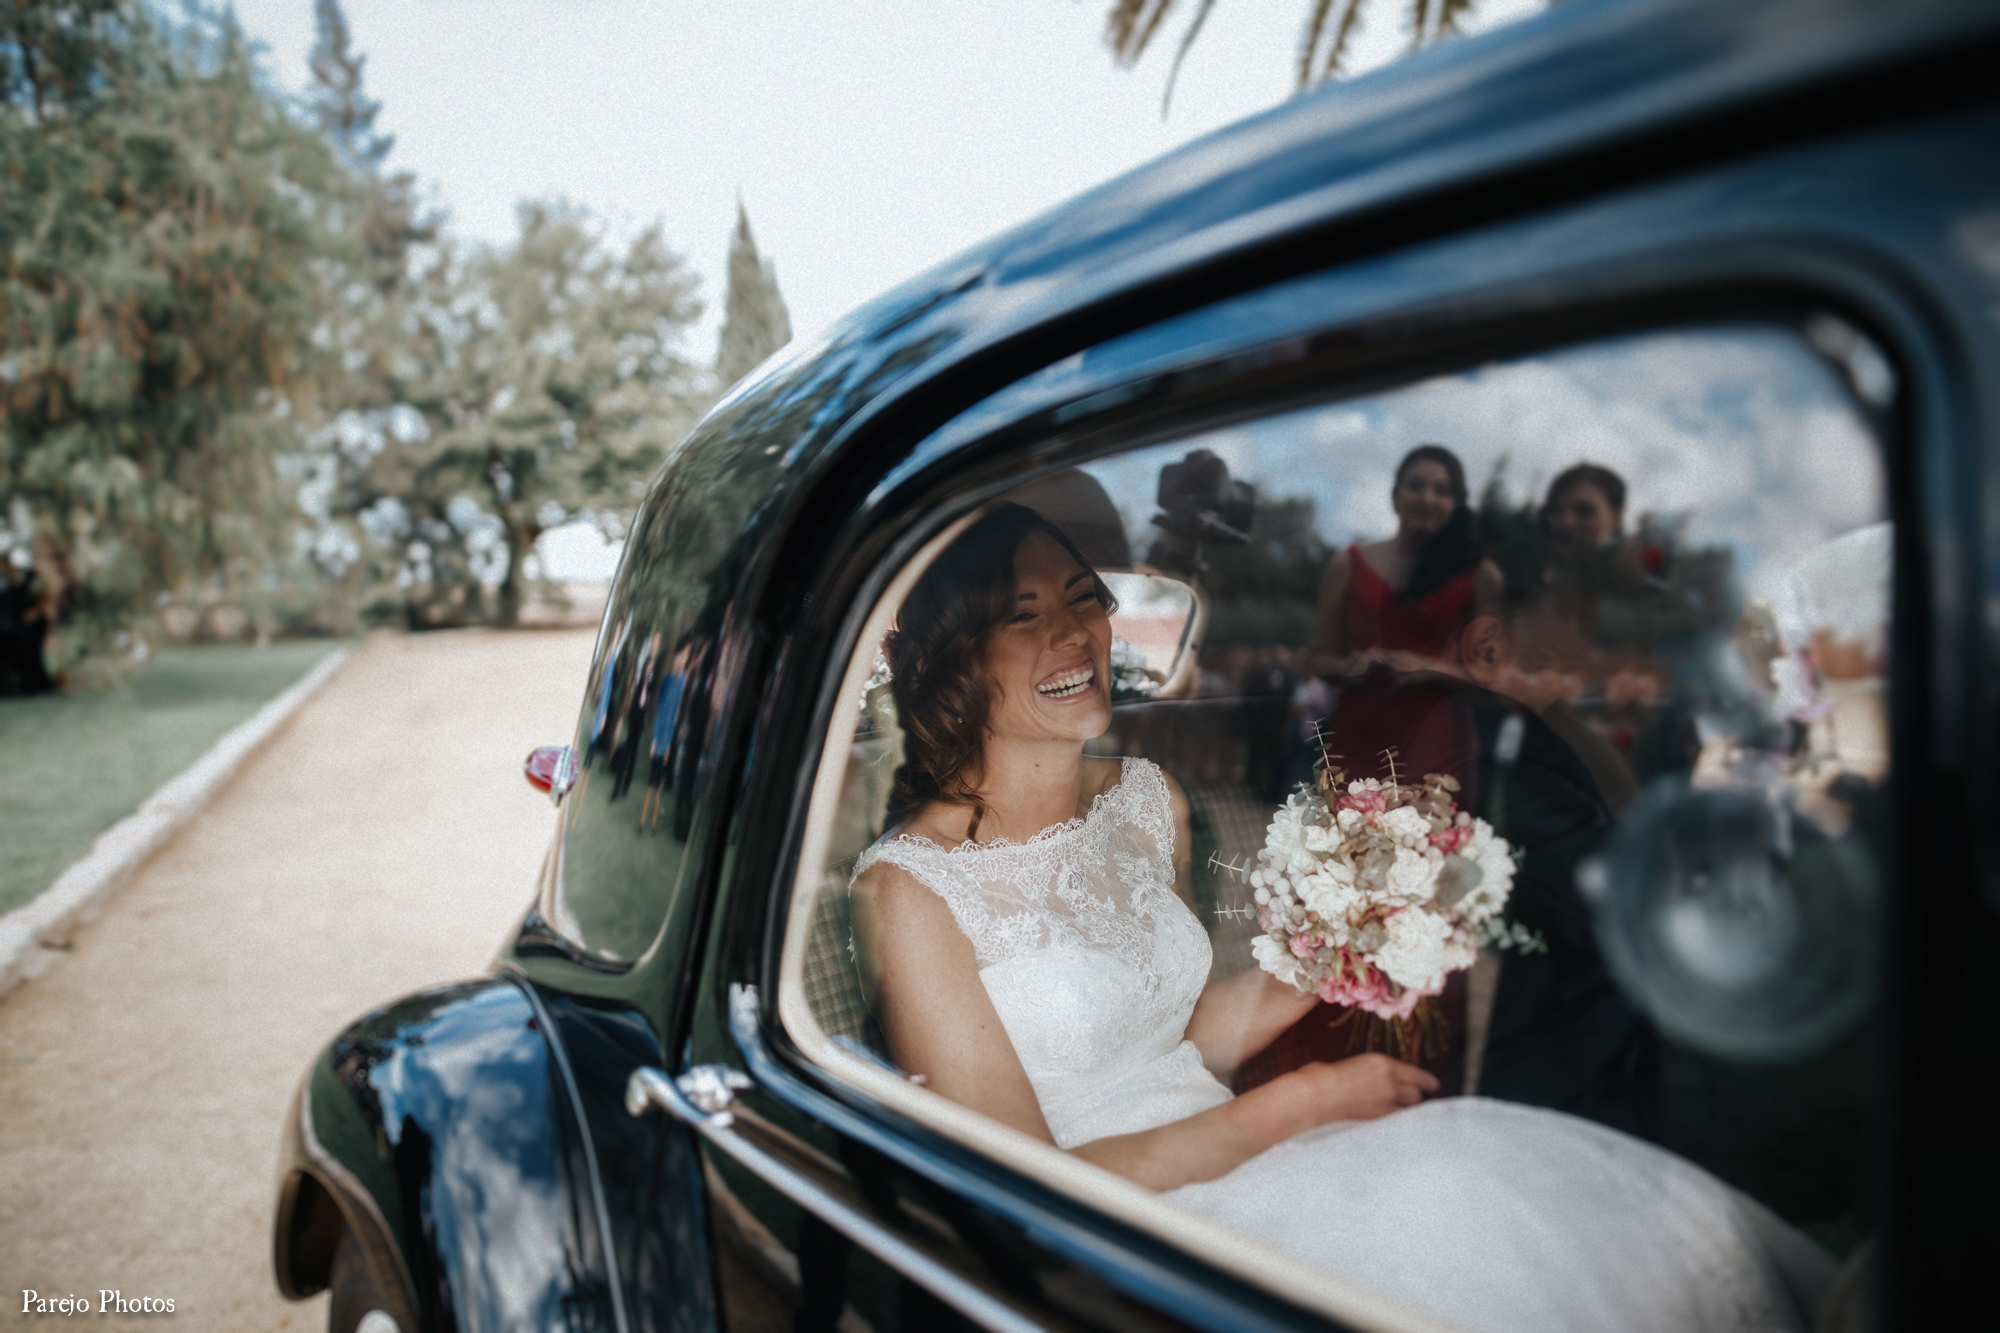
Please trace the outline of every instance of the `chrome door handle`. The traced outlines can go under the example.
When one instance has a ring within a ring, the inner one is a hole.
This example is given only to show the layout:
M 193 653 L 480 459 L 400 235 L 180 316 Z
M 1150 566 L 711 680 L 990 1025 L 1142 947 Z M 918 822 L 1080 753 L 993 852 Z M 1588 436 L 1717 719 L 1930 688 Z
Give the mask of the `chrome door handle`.
M 701 1064 L 674 1078 L 657 1068 L 641 1066 L 629 1076 L 625 1107 L 634 1117 L 656 1108 L 691 1126 L 713 1145 L 792 1200 L 904 1275 L 981 1325 L 1005 1333 L 1029 1333 L 1044 1327 L 995 1297 L 742 1136 L 730 1109 L 736 1093 L 755 1086 L 745 1073 L 722 1066 Z

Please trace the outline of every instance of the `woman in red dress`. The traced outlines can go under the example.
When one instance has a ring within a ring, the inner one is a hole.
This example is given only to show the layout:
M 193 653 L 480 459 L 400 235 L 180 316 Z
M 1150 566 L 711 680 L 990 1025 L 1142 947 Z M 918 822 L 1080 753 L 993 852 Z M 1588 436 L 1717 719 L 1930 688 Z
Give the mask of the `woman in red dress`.
M 1371 658 L 1406 667 L 1455 658 L 1460 632 L 1480 606 L 1491 606 L 1502 588 L 1502 575 L 1484 555 L 1475 531 L 1463 466 L 1455 454 L 1441 445 L 1425 444 L 1410 451 L 1399 464 L 1390 496 L 1398 521 L 1397 535 L 1384 541 L 1351 544 L 1330 561 L 1320 591 L 1314 661 L 1320 672 L 1353 675 Z
M 1344 767 L 1356 777 L 1389 777 L 1387 753 L 1408 773 L 1445 772 L 1459 779 L 1468 809 L 1474 808 L 1478 745 L 1460 700 L 1433 675 L 1403 676 L 1402 672 L 1458 669 L 1460 636 L 1477 613 L 1499 604 L 1504 578 L 1477 541 L 1462 463 L 1442 445 L 1426 444 L 1411 450 L 1398 465 L 1391 494 L 1399 531 L 1389 540 L 1352 544 L 1332 558 L 1322 581 L 1312 662 L 1316 673 L 1336 678 L 1331 716 L 1305 720 L 1314 735 L 1339 747 Z M 1291 1068 L 1382 1047 L 1391 1026 L 1346 1007 L 1320 1004 L 1238 1071 L 1236 1086 L 1245 1091 Z M 1417 1049 L 1396 1049 L 1396 1055 L 1425 1067 L 1452 1093 L 1462 1089 L 1467 1015 L 1465 979 L 1456 975 L 1444 994 L 1426 1005 L 1428 1037 Z

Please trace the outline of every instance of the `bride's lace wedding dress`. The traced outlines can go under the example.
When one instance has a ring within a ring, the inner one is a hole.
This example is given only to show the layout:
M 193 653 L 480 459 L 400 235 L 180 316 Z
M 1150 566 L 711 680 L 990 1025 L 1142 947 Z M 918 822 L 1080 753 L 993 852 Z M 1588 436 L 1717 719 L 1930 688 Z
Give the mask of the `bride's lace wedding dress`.
M 1331 1125 L 1283 1143 L 1216 1180 L 1184 1187 L 1163 1196 L 1332 1272 L 1470 1329 L 1806 1329 L 1834 1277 L 1833 1259 L 1764 1209 L 1679 1157 L 1594 1123 L 1551 1111 L 1477 1098 L 1452 1098 L 1367 1121 Z M 1226 1102 L 1231 1094 L 1207 1069 L 1184 1033 L 1211 966 L 1207 933 L 1173 891 L 1174 820 L 1161 770 L 1145 760 L 1125 760 L 1121 783 L 1098 797 L 1089 814 L 1020 842 L 968 843 L 951 850 L 912 835 L 882 841 L 863 854 L 856 874 L 881 860 L 902 868 L 941 896 L 974 946 L 984 982 L 1060 1147 L 1160 1126 Z

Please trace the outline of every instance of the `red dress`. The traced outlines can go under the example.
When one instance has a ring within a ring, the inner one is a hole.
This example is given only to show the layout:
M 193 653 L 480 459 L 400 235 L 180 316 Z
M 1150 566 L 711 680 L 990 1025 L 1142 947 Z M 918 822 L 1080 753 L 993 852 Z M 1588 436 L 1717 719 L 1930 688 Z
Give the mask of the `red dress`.
M 1373 649 L 1414 652 L 1436 657 L 1450 654 L 1471 611 L 1478 566 L 1471 566 L 1415 603 L 1398 603 L 1396 592 L 1365 559 L 1358 543 L 1349 547 L 1350 573 L 1342 615 L 1343 643 L 1349 653 Z

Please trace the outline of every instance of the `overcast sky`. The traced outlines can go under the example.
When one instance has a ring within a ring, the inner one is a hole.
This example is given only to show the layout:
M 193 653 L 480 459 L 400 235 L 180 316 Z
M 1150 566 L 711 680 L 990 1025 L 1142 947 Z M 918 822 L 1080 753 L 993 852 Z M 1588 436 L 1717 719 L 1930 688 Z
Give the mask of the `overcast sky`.
M 383 105 L 377 126 L 396 137 L 390 168 L 413 171 L 457 235 L 497 243 L 512 237 L 518 200 L 563 195 L 628 230 L 655 220 L 700 276 L 708 311 L 684 350 L 703 361 L 713 357 L 728 240 L 740 191 L 761 250 L 773 259 L 797 337 L 809 337 L 858 305 L 949 256 L 1134 166 L 1288 97 L 1304 0 L 1220 0 L 1185 65 L 1168 119 L 1159 113 L 1167 67 L 1186 18 L 1177 13 L 1136 70 L 1117 67 L 1101 37 L 1108 0 L 343 0 L 355 48 L 366 56 L 365 92 Z M 234 0 L 234 10 L 281 88 L 304 91 L 314 28 L 312 0 Z M 1372 0 L 1377 22 L 1360 33 L 1355 68 L 1378 66 L 1403 50 L 1402 0 Z M 559 577 L 608 577 L 609 558 L 585 532 L 567 531 L 545 552 Z M 1541 0 L 1484 0 L 1476 28 L 1539 11 Z
M 391 167 L 414 171 L 460 235 L 506 241 L 520 198 L 561 194 L 631 226 L 658 218 L 716 305 L 738 190 L 803 337 L 900 281 L 1103 180 L 1287 97 L 1303 0 L 1221 0 L 1188 59 L 1167 121 L 1159 113 L 1166 72 L 1181 18 L 1136 70 L 1118 68 L 1101 38 L 1107 0 L 344 0 L 356 48 L 366 55 L 366 91 L 384 105 L 378 124 L 397 137 Z M 283 88 L 307 87 L 313 0 L 234 0 L 239 21 L 268 51 L 266 65 Z M 1400 0 L 1374 0 L 1381 19 L 1360 41 L 1361 65 L 1376 64 L 1401 50 Z M 1540 8 L 1537 0 L 1486 0 L 1484 24 Z M 713 353 L 714 311 L 699 334 L 701 355 Z

